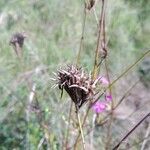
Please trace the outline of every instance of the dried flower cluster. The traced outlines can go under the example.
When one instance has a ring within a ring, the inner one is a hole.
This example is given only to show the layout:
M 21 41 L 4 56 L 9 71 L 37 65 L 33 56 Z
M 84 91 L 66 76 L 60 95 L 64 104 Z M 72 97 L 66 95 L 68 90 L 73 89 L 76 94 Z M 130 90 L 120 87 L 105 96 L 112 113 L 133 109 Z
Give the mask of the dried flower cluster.
M 15 46 L 16 46 L 17 43 L 21 48 L 23 46 L 24 40 L 26 37 L 25 33 L 24 32 L 22 33 L 17 33 L 13 34 L 11 38 L 10 43 L 11 44 Z
M 95 3 L 95 0 L 89 0 L 89 1 L 85 3 L 85 8 L 89 10 L 91 10 L 93 7 Z
M 71 65 L 68 65 L 66 68 L 58 70 L 57 74 L 55 73 L 56 78 L 50 78 L 55 81 L 56 81 L 56 85 L 52 86 L 54 87 L 58 86 L 61 91 L 62 89 L 62 92 L 61 97 L 64 89 L 67 92 L 73 102 L 75 103 L 76 109 L 77 110 L 85 103 L 90 100 L 93 100 L 90 102 L 96 101 L 96 103 L 93 103 L 91 108 L 95 111 L 94 112 L 98 114 L 107 110 L 110 110 L 110 106 L 112 99 L 112 95 L 109 93 L 104 92 L 104 97 L 101 101 L 98 97 L 101 90 L 101 89 L 105 89 L 109 84 L 109 82 L 106 77 L 102 76 L 98 76 L 97 79 L 93 80 L 91 77 L 91 74 L 87 75 L 84 71 L 83 68 L 79 68 L 75 66 Z
M 13 46 L 14 49 L 17 56 L 20 57 L 21 57 L 22 53 L 21 55 L 22 51 L 21 53 L 24 42 L 24 40 L 27 36 L 25 32 L 21 32 L 23 33 L 17 33 L 13 34 L 9 42 L 9 44 Z
M 68 66 L 64 69 L 62 69 L 58 70 L 57 79 L 58 77 L 58 84 L 60 90 L 61 88 L 62 92 L 64 88 L 65 90 L 71 98 L 73 102 L 74 102 L 77 109 L 77 110 L 86 102 L 94 96 L 95 92 L 95 91 L 97 80 L 93 81 L 90 75 L 85 74 L 84 70 L 82 68 L 78 68 L 72 65 L 70 66 Z

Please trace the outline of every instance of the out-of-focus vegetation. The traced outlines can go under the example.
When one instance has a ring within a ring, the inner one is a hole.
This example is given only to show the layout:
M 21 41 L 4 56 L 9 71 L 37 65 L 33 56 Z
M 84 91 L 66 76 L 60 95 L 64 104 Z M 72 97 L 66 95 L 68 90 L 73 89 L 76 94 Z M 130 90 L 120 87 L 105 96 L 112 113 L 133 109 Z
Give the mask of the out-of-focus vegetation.
M 4 150 L 11 149 L 36 149 L 40 147 L 40 143 L 47 135 L 49 138 L 49 146 L 45 139 L 41 147 L 44 149 L 62 149 L 63 141 L 66 132 L 68 120 L 68 116 L 70 101 L 69 97 L 64 93 L 62 100 L 60 97 L 60 91 L 50 88 L 53 84 L 49 77 L 53 76 L 52 72 L 57 70 L 59 67 L 69 63 L 75 63 L 80 41 L 82 29 L 83 17 L 84 1 L 78 0 L 62 0 L 64 1 L 56 0 L 1 0 L 0 5 L 0 89 L 0 149 Z M 106 26 L 107 31 L 109 68 L 111 75 L 111 80 L 113 80 L 146 51 L 150 49 L 150 6 L 150 0 L 111 0 L 107 1 Z M 97 39 L 97 23 L 92 10 L 87 12 L 87 16 L 83 48 L 81 55 L 80 65 L 85 67 L 89 71 L 93 69 L 94 59 L 94 55 Z M 23 31 L 27 32 L 27 37 L 24 42 L 23 55 L 21 62 L 18 59 L 9 43 L 10 38 L 13 33 Z M 123 95 L 125 90 L 138 78 L 138 67 L 118 85 L 114 88 L 118 91 L 113 93 L 116 100 Z M 96 150 L 104 144 L 105 134 L 105 129 L 97 126 L 94 144 Z M 124 133 L 124 124 L 128 124 L 129 118 L 121 122 L 119 118 L 113 126 L 115 138 L 120 137 L 120 133 Z M 34 84 L 36 87 L 36 95 L 32 105 L 39 106 L 41 110 L 37 109 L 28 111 L 30 95 Z M 138 143 L 142 137 L 137 135 L 131 140 L 131 144 Z M 143 93 L 143 91 L 135 91 L 134 99 L 138 99 L 143 100 L 139 92 Z M 72 138 L 70 139 L 70 146 L 73 144 L 76 131 L 71 131 Z M 99 17 L 100 3 L 96 2 L 96 12 Z M 146 84 L 150 76 L 148 70 L 144 81 Z M 139 149 L 139 144 L 132 149 Z M 74 122 L 73 127 L 77 126 Z M 146 91 L 148 89 L 141 88 Z M 135 123 L 137 120 L 131 121 Z M 92 116 L 92 111 L 90 115 Z

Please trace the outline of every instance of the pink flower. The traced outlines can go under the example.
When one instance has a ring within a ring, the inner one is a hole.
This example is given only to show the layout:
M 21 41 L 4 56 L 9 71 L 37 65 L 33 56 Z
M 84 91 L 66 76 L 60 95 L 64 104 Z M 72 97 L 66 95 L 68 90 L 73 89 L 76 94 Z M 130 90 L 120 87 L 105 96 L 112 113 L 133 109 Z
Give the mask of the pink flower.
M 105 111 L 106 109 L 106 104 L 103 102 L 96 102 L 92 107 L 92 108 L 95 112 L 96 113 L 100 113 Z
M 102 77 L 104 76 L 100 77 L 99 82 L 100 80 L 100 84 L 101 83 L 104 85 L 109 85 L 109 81 L 104 77 Z
M 112 95 L 105 95 L 105 100 L 108 102 L 112 101 Z

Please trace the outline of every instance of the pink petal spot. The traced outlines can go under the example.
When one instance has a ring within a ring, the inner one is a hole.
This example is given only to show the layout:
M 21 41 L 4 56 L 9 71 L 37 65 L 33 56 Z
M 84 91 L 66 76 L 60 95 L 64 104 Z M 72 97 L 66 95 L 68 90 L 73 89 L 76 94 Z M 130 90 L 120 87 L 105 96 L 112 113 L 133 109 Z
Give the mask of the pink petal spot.
M 105 95 L 105 100 L 108 102 L 112 101 L 112 95 Z
M 99 82 L 105 85 L 109 85 L 109 84 L 108 80 L 104 77 L 102 77 L 104 76 L 100 77 L 99 81 L 101 81 Z
M 96 102 L 92 107 L 95 112 L 96 113 L 100 113 L 105 111 L 106 109 L 106 104 L 103 102 Z

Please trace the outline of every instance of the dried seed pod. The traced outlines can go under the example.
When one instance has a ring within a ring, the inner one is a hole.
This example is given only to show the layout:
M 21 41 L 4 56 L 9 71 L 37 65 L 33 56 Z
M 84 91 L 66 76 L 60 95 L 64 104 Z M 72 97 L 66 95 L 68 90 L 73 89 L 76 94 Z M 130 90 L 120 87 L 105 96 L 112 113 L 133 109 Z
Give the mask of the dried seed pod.
M 15 45 L 17 42 L 19 46 L 22 47 L 24 42 L 24 38 L 27 36 L 23 33 L 17 33 L 13 34 L 11 38 L 10 43 L 11 44 Z
M 72 65 L 70 66 L 68 66 L 64 69 L 59 69 L 58 72 L 57 76 L 58 84 L 57 82 L 59 89 L 61 89 L 63 92 L 63 88 L 65 90 L 71 98 L 72 100 L 75 104 L 77 109 L 79 109 L 84 103 L 88 101 L 91 96 L 93 96 L 95 92 L 94 93 L 95 86 L 93 86 L 94 82 L 95 81 L 92 81 L 91 77 L 86 75 L 83 69 L 81 68 L 76 67 Z
M 89 0 L 88 3 L 87 1 L 85 5 L 86 9 L 91 10 L 91 9 L 94 5 L 95 4 L 95 0 Z
M 22 48 L 24 43 L 24 38 L 25 40 L 26 36 L 25 32 L 21 33 L 17 33 L 13 34 L 10 40 L 9 45 L 10 43 L 13 47 L 17 56 L 20 57 L 22 52 L 21 51 Z

